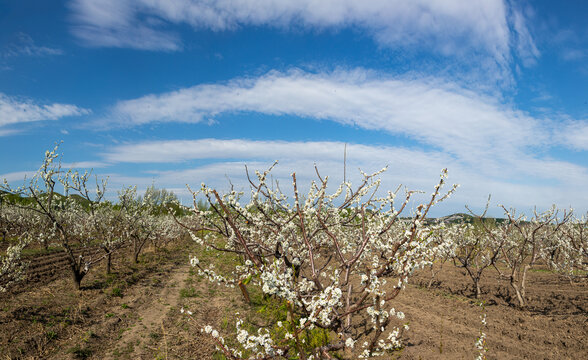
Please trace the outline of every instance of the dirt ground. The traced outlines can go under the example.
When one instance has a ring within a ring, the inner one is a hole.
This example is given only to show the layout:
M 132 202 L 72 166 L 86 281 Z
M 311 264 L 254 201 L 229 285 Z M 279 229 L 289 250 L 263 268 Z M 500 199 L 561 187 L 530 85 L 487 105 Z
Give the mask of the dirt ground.
M 509 295 L 507 283 L 498 281 L 495 272 L 489 271 L 482 284 L 482 299 L 486 303 L 482 309 L 473 298 L 473 289 L 464 273 L 450 264 L 446 264 L 438 277 L 439 281 L 430 289 L 425 288 L 429 279 L 427 271 L 417 275 L 410 287 L 397 298 L 398 308 L 403 310 L 411 324 L 406 346 L 401 355 L 407 359 L 473 359 L 477 353 L 474 344 L 482 329 L 486 335 L 488 351 L 486 355 L 488 359 L 585 359 L 588 354 L 588 287 L 585 281 L 573 286 L 567 281 L 552 273 L 541 271 L 531 272 L 527 287 L 529 304 L 524 311 L 513 305 L 517 301 Z M 482 326 L 481 317 L 485 312 L 487 325 Z
M 138 265 L 129 263 L 123 255 L 115 257 L 114 274 L 106 276 L 103 268 L 96 268 L 83 280 L 81 292 L 74 290 L 66 268 L 57 268 L 32 278 L 16 291 L 0 295 L 0 359 L 222 359 L 215 351 L 213 340 L 199 331 L 206 325 L 213 325 L 228 339 L 234 332 L 235 313 L 246 314 L 250 309 L 238 290 L 211 283 L 195 274 L 189 266 L 187 244 L 162 252 L 147 251 Z M 405 333 L 405 348 L 387 358 L 416 359 L 473 359 L 478 355 L 474 343 L 482 330 L 487 336 L 487 359 L 586 359 L 588 352 L 588 286 L 585 281 L 573 285 L 555 274 L 542 270 L 530 272 L 528 288 L 529 306 L 524 310 L 516 307 L 505 283 L 498 281 L 495 273 L 489 270 L 482 283 L 483 308 L 473 299 L 469 278 L 451 264 L 446 264 L 430 290 L 426 286 L 430 277 L 426 269 L 417 274 L 405 291 L 394 300 L 394 307 L 404 312 L 411 329 Z M 182 308 L 194 312 L 191 317 L 181 313 Z M 486 313 L 487 325 L 483 326 L 480 319 Z

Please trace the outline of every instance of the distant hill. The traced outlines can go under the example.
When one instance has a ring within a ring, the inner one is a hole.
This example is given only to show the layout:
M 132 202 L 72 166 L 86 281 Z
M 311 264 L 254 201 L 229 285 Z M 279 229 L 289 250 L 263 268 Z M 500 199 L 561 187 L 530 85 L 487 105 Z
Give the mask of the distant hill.
M 475 217 L 469 214 L 461 213 L 457 213 L 445 216 L 434 219 L 434 220 L 448 224 L 463 223 L 470 223 L 470 224 L 474 222 Z M 500 218 L 486 217 L 483 219 L 489 219 L 493 220 L 497 223 L 502 223 L 508 220 L 505 218 Z
M 6 202 L 22 205 L 29 205 L 35 202 L 33 198 L 20 196 L 21 195 L 12 194 L 2 190 L 0 190 L 0 200 L 3 201 L 8 201 Z M 81 196 L 76 194 L 67 196 L 72 199 L 83 207 L 88 208 L 91 202 Z M 66 196 L 56 192 L 55 191 L 53 201 L 55 204 L 66 199 Z M 40 198 L 46 196 L 45 194 L 41 194 Z
M 168 213 L 168 208 L 171 208 L 174 215 L 179 216 L 190 214 L 190 210 L 174 202 L 159 204 L 153 207 L 150 211 L 152 215 L 159 215 Z M 32 204 L 35 202 L 33 198 L 29 197 L 25 197 L 13 194 L 0 190 L 0 202 L 3 201 L 24 206 Z M 89 209 L 91 202 L 78 194 L 72 194 L 67 197 L 80 205 L 85 209 Z M 54 192 L 53 205 L 56 206 L 65 200 L 66 196 L 56 192 Z M 111 206 L 119 206 L 108 201 L 103 202 Z M 46 195 L 41 194 L 41 198 Z
M 457 214 L 453 214 L 441 217 L 436 219 L 437 221 L 445 223 L 472 223 L 474 219 L 475 218 L 471 215 L 463 213 L 455 213 Z

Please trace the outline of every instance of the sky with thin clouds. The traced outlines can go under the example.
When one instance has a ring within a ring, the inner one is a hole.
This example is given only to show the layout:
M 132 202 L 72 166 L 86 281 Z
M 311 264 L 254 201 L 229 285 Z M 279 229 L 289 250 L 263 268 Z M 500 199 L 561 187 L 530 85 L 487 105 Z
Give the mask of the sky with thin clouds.
M 61 141 L 62 166 L 90 170 L 108 180 L 111 199 L 122 186 L 138 185 L 139 193 L 151 185 L 172 190 L 187 204 L 191 198 L 185 184 L 197 189 L 202 182 L 224 191 L 231 187 L 249 193 L 245 168 L 264 170 L 276 160 L 280 162 L 271 175 L 287 193 L 293 171 L 304 189 L 315 177 L 315 164 L 334 186 L 343 180 L 346 148 L 346 179 L 358 183 L 362 171 L 373 172 L 389 166 L 382 178 L 383 189 L 423 190 L 422 201 L 433 189 L 442 168 L 449 168 L 449 182 L 461 184 L 456 194 L 433 211 L 434 217 L 464 211 L 466 206 L 481 212 L 491 193 L 490 214 L 500 216 L 499 203 L 529 214 L 535 209 L 574 208 L 580 215 L 588 210 L 588 5 L 585 1 L 419 0 L 72 0 L 45 2 L 22 0 L 0 2 L 0 177 L 17 186 L 38 169 L 45 151 Z

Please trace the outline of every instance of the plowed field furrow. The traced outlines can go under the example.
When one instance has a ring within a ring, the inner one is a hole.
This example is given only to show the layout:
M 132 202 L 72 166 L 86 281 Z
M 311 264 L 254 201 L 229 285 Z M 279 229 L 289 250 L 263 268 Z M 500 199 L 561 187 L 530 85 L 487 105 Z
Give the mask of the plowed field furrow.
M 30 256 L 26 259 L 30 262 L 25 275 L 28 280 L 33 282 L 50 279 L 62 274 L 65 271 L 69 269 L 70 263 L 68 255 L 63 252 L 57 252 L 44 255 Z M 87 256 L 88 254 L 95 255 L 93 254 L 100 255 L 98 246 L 86 249 L 78 249 L 73 252 L 76 257 L 83 253 Z

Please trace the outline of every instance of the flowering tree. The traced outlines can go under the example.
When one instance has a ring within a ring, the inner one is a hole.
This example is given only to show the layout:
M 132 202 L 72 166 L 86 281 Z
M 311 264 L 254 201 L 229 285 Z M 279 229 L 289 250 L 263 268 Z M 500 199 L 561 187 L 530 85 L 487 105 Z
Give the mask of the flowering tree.
M 124 215 L 122 210 L 113 206 L 109 203 L 102 203 L 97 206 L 92 206 L 85 223 L 83 225 L 86 229 L 86 235 L 96 240 L 95 242 L 103 251 L 106 258 L 106 273 L 110 275 L 112 264 L 112 256 L 120 249 L 127 245 L 123 233 L 123 223 Z
M 166 237 L 171 237 L 180 236 L 177 225 L 175 221 L 170 221 L 170 218 L 161 214 L 164 204 L 160 203 L 161 198 L 157 198 L 150 196 L 155 193 L 151 191 L 146 191 L 145 196 L 137 199 L 136 192 L 136 187 L 129 187 L 119 192 L 119 204 L 122 216 L 122 227 L 124 236 L 128 244 L 132 244 L 133 250 L 133 260 L 136 264 L 139 260 L 139 256 L 147 243 L 151 242 L 158 247 L 160 242 L 164 243 Z
M 575 219 L 564 224 L 560 229 L 560 236 L 549 238 L 543 248 L 543 252 L 542 257 L 549 265 L 554 270 L 566 277 L 572 282 L 574 278 L 581 276 L 585 276 L 588 271 L 588 215 L 583 217 Z
M 528 270 L 532 268 L 540 258 L 547 244 L 555 242 L 559 243 L 562 226 L 571 220 L 571 212 L 564 212 L 562 218 L 558 217 L 558 212 L 555 207 L 543 213 L 535 212 L 533 217 L 529 221 L 522 215 L 517 216 L 514 210 L 508 210 L 502 206 L 508 221 L 504 222 L 500 231 L 503 239 L 500 243 L 501 259 L 507 269 L 506 271 L 495 265 L 496 269 L 501 277 L 509 280 L 510 287 L 514 290 L 520 307 L 526 306 L 526 282 Z M 487 234 L 494 236 L 490 229 L 486 228 Z
M 468 224 L 458 227 L 454 227 L 455 233 L 452 238 L 456 246 L 454 257 L 460 267 L 464 268 L 473 283 L 475 296 L 478 300 L 481 294 L 480 282 L 484 270 L 496 264 L 505 239 L 502 235 L 501 229 L 489 224 L 489 221 L 479 216 L 473 226 Z
M 21 239 L 16 245 L 10 245 L 7 249 L 5 254 L 0 256 L 0 292 L 4 292 L 14 283 L 22 279 L 27 265 L 23 263 L 21 259 L 21 253 L 27 242 Z
M 193 192 L 195 217 L 190 230 L 194 239 L 204 247 L 241 255 L 244 263 L 236 267 L 232 279 L 226 278 L 194 257 L 191 263 L 212 280 L 234 286 L 250 282 L 259 285 L 266 296 L 272 296 L 285 302 L 287 311 L 286 321 L 280 322 L 280 329 L 273 333 L 261 328 L 257 334 L 250 333 L 237 321 L 237 339 L 241 345 L 239 349 L 226 346 L 223 339 L 210 326 L 203 329 L 217 339 L 218 346 L 228 358 L 239 359 L 247 352 L 257 359 L 298 356 L 302 359 L 328 357 L 335 351 L 360 347 L 361 357 L 381 355 L 400 347 L 403 313 L 392 306 L 392 301 L 405 286 L 412 271 L 428 263 L 423 254 L 431 232 L 424 221 L 431 207 L 455 191 L 456 184 L 447 193 L 440 193 L 448 175 L 445 169 L 428 202 L 417 207 L 414 215 L 408 220 L 399 218 L 415 192 L 409 191 L 397 202 L 398 190 L 379 196 L 381 171 L 371 174 L 362 173 L 363 181 L 354 190 L 349 183 L 342 183 L 332 195 L 327 193 L 328 176 L 324 179 L 316 169 L 317 178 L 304 198 L 300 195 L 295 173 L 292 174 L 293 199 L 290 203 L 283 192 L 268 185 L 268 175 L 273 167 L 263 173 L 257 172 L 255 181 L 247 174 L 251 187 L 251 201 L 244 206 L 239 203 L 240 194 L 232 191 L 224 196 L 202 184 L 200 191 Z M 321 329 L 330 335 L 329 340 L 309 347 L 304 341 L 314 329 Z M 209 201 L 209 209 L 201 210 L 197 205 L 197 198 L 201 194 Z M 219 235 L 225 240 L 218 242 Z
M 10 242 L 4 254 L 0 254 L 0 292 L 4 292 L 13 284 L 23 279 L 27 264 L 22 261 L 21 254 L 22 250 L 33 240 L 29 235 L 29 231 L 30 225 L 27 220 L 27 215 L 25 211 L 21 209 L 9 206 L 6 199 L 9 195 L 5 193 L 0 193 L 0 231 L 2 234 L 2 242 Z
M 447 261 L 454 258 L 456 249 L 456 244 L 455 237 L 460 235 L 462 227 L 461 225 L 447 225 L 442 222 L 439 224 L 430 226 L 431 230 L 430 243 L 426 248 L 427 251 L 424 257 L 429 261 L 430 277 L 426 288 L 430 288 L 434 283 L 436 275 L 440 272 Z
M 5 181 L 0 185 L 0 189 L 11 196 L 8 200 L 8 205 L 25 211 L 30 215 L 27 219 L 29 223 L 28 235 L 33 238 L 53 239 L 63 250 L 67 254 L 75 286 L 79 290 L 81 281 L 93 264 L 101 260 L 92 250 L 92 238 L 87 236 L 87 230 L 85 226 L 89 212 L 102 201 L 105 189 L 105 182 L 97 183 L 95 193 L 91 196 L 87 186 L 91 175 L 87 172 L 83 174 L 70 170 L 62 172 L 60 160 L 56 162 L 58 145 L 51 151 L 47 151 L 42 165 L 30 181 L 21 187 L 13 188 Z M 58 184 L 62 187 L 65 195 L 58 194 L 56 188 Z M 28 201 L 20 201 L 21 197 Z
M 9 286 L 22 279 L 26 266 L 21 259 L 21 253 L 23 249 L 28 243 L 29 239 L 23 236 L 25 232 L 23 217 L 23 213 L 18 209 L 9 208 L 6 204 L 2 194 L 0 194 L 0 232 L 2 232 L 2 242 L 7 241 L 9 237 L 15 237 L 18 239 L 16 243 L 8 246 L 5 254 L 0 254 L 0 292 L 5 292 Z
M 162 214 L 156 217 L 157 222 L 156 227 L 156 236 L 152 240 L 152 244 L 155 249 L 158 250 L 165 247 L 168 244 L 187 235 L 187 233 L 185 229 L 178 225 L 173 216 L 169 214 Z M 169 210 L 170 212 L 173 210 Z
M 10 205 L 8 200 L 9 194 L 0 192 L 0 232 L 2 235 L 1 241 L 4 242 L 12 240 L 15 238 L 19 239 L 26 234 L 28 226 L 27 215 L 25 211 L 19 208 L 14 207 Z

